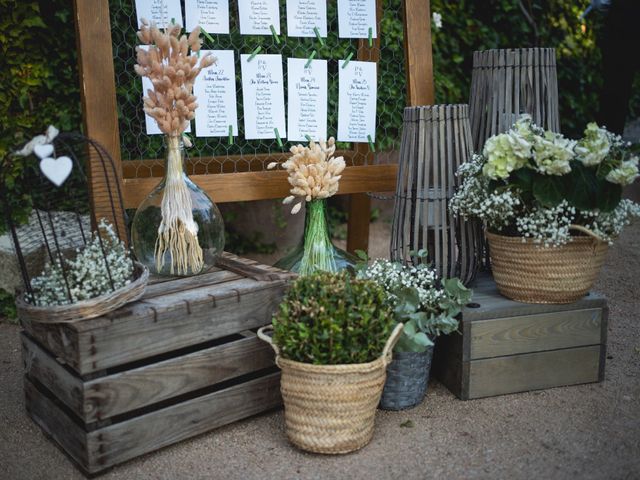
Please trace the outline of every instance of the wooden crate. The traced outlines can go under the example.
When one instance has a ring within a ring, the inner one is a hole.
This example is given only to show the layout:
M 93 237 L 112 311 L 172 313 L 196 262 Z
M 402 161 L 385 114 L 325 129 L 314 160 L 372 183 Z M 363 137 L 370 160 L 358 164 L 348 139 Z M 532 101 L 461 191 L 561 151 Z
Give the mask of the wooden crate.
M 279 372 L 274 363 L 271 348 L 256 338 L 255 329 L 268 323 L 293 275 L 226 254 L 221 266 L 201 276 L 160 281 L 149 285 L 143 298 L 104 317 L 68 324 L 47 324 L 23 322 L 22 340 L 25 369 L 26 408 L 29 414 L 75 461 L 86 474 L 94 474 L 129 459 L 280 405 Z
M 607 303 L 602 296 L 592 293 L 578 302 L 567 305 L 541 305 L 518 303 L 501 296 L 491 278 L 483 275 L 474 288 L 473 303 L 480 306 L 463 309 L 460 332 L 437 339 L 432 370 L 433 374 L 459 398 L 464 400 L 562 386 L 602 381 L 604 376 L 607 330 Z

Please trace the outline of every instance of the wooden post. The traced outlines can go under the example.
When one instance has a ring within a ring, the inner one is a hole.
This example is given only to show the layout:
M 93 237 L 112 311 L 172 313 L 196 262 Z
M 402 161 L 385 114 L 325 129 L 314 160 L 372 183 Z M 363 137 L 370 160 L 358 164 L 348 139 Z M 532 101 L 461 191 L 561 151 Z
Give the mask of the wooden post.
M 85 135 L 100 143 L 112 157 L 115 165 L 116 174 L 114 175 L 108 165 L 108 178 L 106 178 L 101 164 L 91 157 L 87 171 L 94 214 L 96 219 L 105 218 L 114 224 L 118 224 L 120 232 L 126 232 L 124 217 L 113 218 L 109 188 L 112 194 L 116 191 L 116 183 L 122 183 L 122 174 L 115 84 L 114 63 L 108 60 L 113 58 L 110 21 L 108 0 L 74 0 L 81 96 L 83 113 Z
M 434 103 L 434 89 L 431 33 L 430 0 L 404 0 L 404 16 L 405 30 L 404 34 L 407 83 L 408 106 L 419 106 L 430 105 Z

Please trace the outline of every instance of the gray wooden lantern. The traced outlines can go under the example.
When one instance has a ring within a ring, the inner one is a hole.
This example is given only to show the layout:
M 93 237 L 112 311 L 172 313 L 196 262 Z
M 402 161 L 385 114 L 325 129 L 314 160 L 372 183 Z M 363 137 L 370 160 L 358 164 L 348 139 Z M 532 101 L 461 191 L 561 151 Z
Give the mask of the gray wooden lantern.
M 419 261 L 410 254 L 421 249 L 428 249 L 428 259 L 441 277 L 459 277 L 466 285 L 473 281 L 480 265 L 480 254 L 481 230 L 478 223 L 463 221 L 452 216 L 448 210 L 448 201 L 455 192 L 459 179 L 455 174 L 459 166 L 470 159 L 472 148 L 468 109 L 468 105 L 435 105 L 405 108 L 391 243 L 391 258 L 396 261 L 413 262 Z
M 476 152 L 481 152 L 485 142 L 490 136 L 507 131 L 520 114 L 527 113 L 531 115 L 535 124 L 546 129 L 560 132 L 555 48 L 526 48 L 479 51 L 474 52 L 471 89 L 469 105 L 474 148 Z

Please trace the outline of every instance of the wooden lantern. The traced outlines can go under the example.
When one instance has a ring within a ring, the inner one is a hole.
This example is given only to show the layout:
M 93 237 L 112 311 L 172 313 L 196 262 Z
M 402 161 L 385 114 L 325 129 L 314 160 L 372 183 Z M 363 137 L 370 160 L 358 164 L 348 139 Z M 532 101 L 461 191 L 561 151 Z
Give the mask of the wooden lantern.
M 448 210 L 448 200 L 452 197 L 459 182 L 456 172 L 459 166 L 470 159 L 472 149 L 468 105 L 434 105 L 433 106 L 409 107 L 405 109 L 391 243 L 391 258 L 396 261 L 413 262 L 419 261 L 413 253 L 425 248 L 428 253 L 427 258 L 440 276 L 445 278 L 458 277 L 467 285 L 473 281 L 480 265 L 480 251 L 481 231 L 478 224 L 454 217 Z
M 471 89 L 469 105 L 474 149 L 480 153 L 486 140 L 493 135 L 505 132 L 514 124 L 520 114 L 526 113 L 531 115 L 534 123 L 539 126 L 556 132 L 560 132 L 555 48 L 526 48 L 479 51 L 474 52 Z

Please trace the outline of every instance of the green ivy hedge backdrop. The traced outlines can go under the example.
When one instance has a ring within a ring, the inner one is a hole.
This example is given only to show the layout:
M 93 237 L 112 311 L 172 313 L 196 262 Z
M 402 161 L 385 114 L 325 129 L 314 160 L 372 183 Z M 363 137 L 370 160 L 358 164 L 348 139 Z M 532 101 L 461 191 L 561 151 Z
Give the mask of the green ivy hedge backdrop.
M 548 46 L 557 48 L 562 132 L 571 136 L 577 136 L 587 123 L 594 119 L 598 106 L 598 96 L 601 85 L 601 54 L 597 43 L 602 21 L 601 14 L 593 13 L 587 18 L 586 31 L 582 30 L 579 15 L 588 4 L 588 0 L 463 0 L 452 2 L 432 0 L 432 11 L 441 14 L 442 28 L 433 28 L 434 63 L 436 83 L 436 99 L 438 103 L 465 103 L 468 99 L 472 54 L 473 50 L 509 47 Z M 68 0 L 0 0 L 0 75 L 2 90 L 0 97 L 0 158 L 11 148 L 42 132 L 51 122 L 63 130 L 77 130 L 81 128 L 80 100 L 77 74 L 75 32 L 73 24 L 72 2 Z M 400 127 L 405 84 L 390 74 L 379 79 L 379 88 L 388 91 L 398 91 L 395 116 L 386 105 L 384 121 L 395 124 L 386 127 Z M 391 45 L 402 39 L 401 0 L 382 0 L 386 2 L 385 10 L 398 12 L 397 19 L 387 14 L 383 20 L 382 34 Z M 631 117 L 640 116 L 640 88 L 636 88 L 631 107 Z M 17 205 L 28 206 L 28 194 L 16 188 L 12 200 Z M 23 219 L 27 210 L 23 208 L 17 215 Z M 398 77 L 404 75 L 399 66 Z M 386 128 L 392 133 L 397 128 Z

